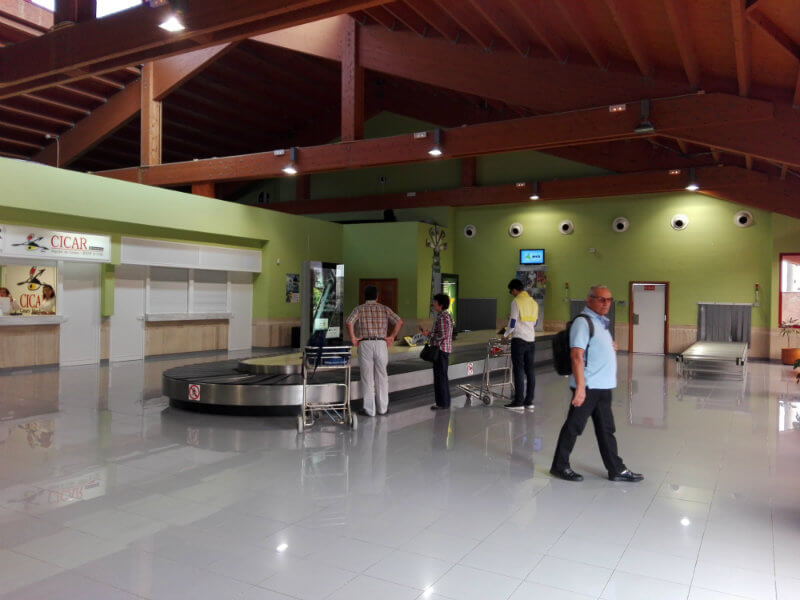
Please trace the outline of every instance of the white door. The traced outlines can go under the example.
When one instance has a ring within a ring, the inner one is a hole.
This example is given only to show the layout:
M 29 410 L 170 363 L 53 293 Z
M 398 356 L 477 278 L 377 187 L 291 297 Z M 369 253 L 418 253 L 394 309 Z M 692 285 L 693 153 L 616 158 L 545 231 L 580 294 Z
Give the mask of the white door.
M 232 317 L 229 322 L 229 334 L 228 351 L 250 350 L 252 346 L 252 330 L 253 294 L 252 273 L 230 272 L 230 310 Z
M 633 321 L 633 352 L 655 354 L 664 354 L 664 331 L 666 319 L 666 284 L 636 283 L 633 287 L 632 301 Z
M 60 327 L 60 366 L 72 365 L 97 364 L 100 360 L 100 264 L 65 262 L 60 270 L 61 292 L 57 300 L 58 312 L 66 318 Z
M 114 306 L 114 313 L 110 319 L 110 361 L 142 360 L 144 356 L 145 328 L 144 318 L 145 300 L 146 267 L 134 265 L 120 265 L 115 268 Z

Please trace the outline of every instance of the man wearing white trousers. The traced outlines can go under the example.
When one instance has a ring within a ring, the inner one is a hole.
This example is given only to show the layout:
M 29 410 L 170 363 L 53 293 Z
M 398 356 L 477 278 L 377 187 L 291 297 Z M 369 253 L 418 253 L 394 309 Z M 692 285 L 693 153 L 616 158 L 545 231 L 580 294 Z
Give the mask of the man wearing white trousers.
M 396 313 L 386 306 L 378 303 L 378 289 L 374 286 L 367 286 L 364 291 L 365 303 L 356 307 L 347 319 L 346 324 L 354 347 L 358 348 L 358 353 L 363 401 L 362 415 L 373 417 L 376 413 L 376 397 L 377 399 L 377 413 L 384 416 L 388 411 L 388 377 L 386 368 L 388 363 L 388 348 L 392 345 L 402 326 L 402 321 Z M 392 333 L 387 335 L 389 324 L 393 326 Z M 358 324 L 358 336 L 355 330 Z

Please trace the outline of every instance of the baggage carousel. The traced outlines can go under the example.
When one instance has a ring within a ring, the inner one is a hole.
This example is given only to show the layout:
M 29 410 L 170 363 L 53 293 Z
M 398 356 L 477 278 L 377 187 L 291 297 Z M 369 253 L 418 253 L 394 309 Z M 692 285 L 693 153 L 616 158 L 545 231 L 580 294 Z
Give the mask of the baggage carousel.
M 162 376 L 162 392 L 176 408 L 214 412 L 245 414 L 297 414 L 302 406 L 302 379 L 300 353 L 294 352 L 287 354 L 182 366 L 166 370 Z M 433 376 L 430 364 L 419 359 L 420 347 L 394 347 L 390 353 L 388 368 L 390 393 L 433 385 Z M 453 381 L 482 375 L 487 340 L 497 334 L 492 331 L 461 333 L 450 356 L 449 379 Z M 308 388 L 309 402 L 341 399 L 342 387 L 336 385 L 343 375 L 333 372 L 321 372 L 314 375 Z M 552 359 L 549 334 L 540 334 L 536 350 L 537 364 L 548 362 Z M 352 368 L 351 401 L 362 398 L 357 360 Z

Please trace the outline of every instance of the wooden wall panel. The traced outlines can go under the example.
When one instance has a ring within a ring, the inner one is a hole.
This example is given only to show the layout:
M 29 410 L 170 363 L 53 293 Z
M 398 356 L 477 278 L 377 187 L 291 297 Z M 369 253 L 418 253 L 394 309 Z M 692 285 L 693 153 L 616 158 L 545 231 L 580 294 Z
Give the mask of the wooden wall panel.
M 59 346 L 60 326 L 56 325 L 14 326 L 3 327 L 0 336 L 0 368 L 7 368 L 59 364 Z
M 205 320 L 203 321 L 190 321 L 150 322 L 146 324 L 145 337 L 145 356 L 149 356 L 217 350 L 227 350 L 228 332 L 228 320 Z

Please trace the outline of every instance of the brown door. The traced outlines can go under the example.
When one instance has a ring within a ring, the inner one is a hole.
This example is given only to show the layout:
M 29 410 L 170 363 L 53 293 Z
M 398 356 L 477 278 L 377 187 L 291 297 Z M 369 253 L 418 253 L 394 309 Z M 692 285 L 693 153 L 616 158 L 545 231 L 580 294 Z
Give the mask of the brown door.
M 397 313 L 398 311 L 398 279 L 359 279 L 359 304 L 365 303 L 364 292 L 366 287 L 371 285 L 377 287 L 379 296 L 378 301 L 387 306 Z

